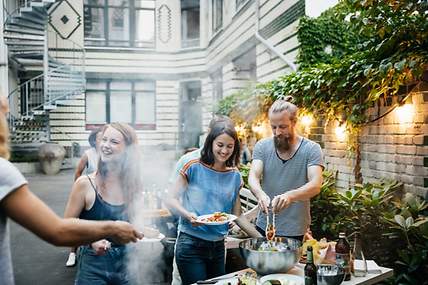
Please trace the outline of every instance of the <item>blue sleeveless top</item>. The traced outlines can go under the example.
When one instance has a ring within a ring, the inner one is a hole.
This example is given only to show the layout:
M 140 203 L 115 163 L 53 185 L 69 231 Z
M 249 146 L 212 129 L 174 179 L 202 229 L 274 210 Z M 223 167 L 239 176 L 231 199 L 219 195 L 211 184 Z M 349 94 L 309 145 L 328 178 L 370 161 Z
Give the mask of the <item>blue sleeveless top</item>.
M 240 172 L 236 169 L 232 169 L 225 171 L 217 171 L 204 164 L 198 159 L 191 161 L 184 165 L 180 172 L 185 178 L 188 183 L 187 189 L 185 189 L 181 196 L 183 206 L 187 211 L 192 212 L 199 216 L 216 212 L 220 212 L 231 213 L 236 200 L 239 196 L 239 192 L 243 184 Z M 223 240 L 228 231 L 228 225 L 205 225 L 193 227 L 188 220 L 181 217 L 179 224 L 179 231 L 204 240 L 213 241 Z
M 125 204 L 119 205 L 114 205 L 110 204 L 102 199 L 97 190 L 90 177 L 87 176 L 96 195 L 95 200 L 93 206 L 89 210 L 83 209 L 79 217 L 80 219 L 91 220 L 110 220 L 114 221 L 118 220 L 129 221 Z

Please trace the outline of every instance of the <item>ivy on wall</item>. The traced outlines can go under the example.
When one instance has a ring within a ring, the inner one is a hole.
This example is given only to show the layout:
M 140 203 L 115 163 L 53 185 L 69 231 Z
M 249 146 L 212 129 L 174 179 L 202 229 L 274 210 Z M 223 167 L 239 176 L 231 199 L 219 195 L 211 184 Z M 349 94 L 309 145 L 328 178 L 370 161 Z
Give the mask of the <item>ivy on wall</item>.
M 347 19 L 347 15 L 351 12 L 348 7 L 342 3 L 340 3 L 332 9 L 327 10 L 323 15 L 317 18 L 304 17 L 300 19 L 297 38 L 300 44 L 300 50 L 297 58 L 300 68 L 309 67 L 321 63 L 330 63 L 346 54 L 355 52 L 358 44 L 361 40 L 357 33 Z
M 342 0 L 339 4 L 324 13 L 316 19 L 302 18 L 298 30 L 300 45 L 298 60 L 300 66 L 299 70 L 264 84 L 260 84 L 253 93 L 258 94 L 256 102 L 270 103 L 279 98 L 289 95 L 293 96 L 297 105 L 306 111 L 329 120 L 336 120 L 342 123 L 346 123 L 348 148 L 355 156 L 354 175 L 357 182 L 361 182 L 359 136 L 361 128 L 368 123 L 367 112 L 380 98 L 387 98 L 397 95 L 403 86 L 408 86 L 423 80 L 424 73 L 428 70 L 428 2 L 408 0 Z M 246 100 L 238 97 L 236 106 L 229 108 L 230 112 L 222 112 L 227 115 L 239 115 L 240 108 L 255 98 L 250 97 Z M 233 98 L 225 98 L 218 106 L 232 102 Z M 259 110 L 265 110 L 270 106 L 264 106 Z M 249 122 L 248 117 L 240 119 Z
M 368 0 L 362 1 L 346 0 L 316 19 L 303 19 L 299 28 L 299 38 L 301 46 L 299 57 L 301 68 L 297 72 L 289 74 L 263 85 L 263 89 L 271 96 L 277 98 L 287 95 L 293 95 L 298 105 L 312 112 L 322 113 L 332 119 L 346 120 L 349 125 L 355 127 L 365 123 L 367 109 L 382 96 L 391 96 L 396 95 L 400 87 L 420 80 L 428 62 L 428 34 L 427 1 L 382 1 Z M 328 43 L 331 47 L 331 55 L 326 54 L 325 47 Z
M 382 97 L 396 96 L 401 87 L 420 81 L 428 65 L 428 5 L 426 1 L 400 0 L 343 0 L 337 5 L 324 13 L 316 19 L 302 18 L 298 30 L 300 45 L 298 60 L 300 65 L 299 70 L 267 83 L 259 85 L 255 93 L 262 94 L 270 98 L 269 102 L 287 95 L 292 95 L 295 99 L 295 103 L 306 110 L 329 119 L 345 122 L 354 142 L 350 142 L 350 148 L 355 151 L 359 129 L 367 122 L 367 110 Z M 220 106 L 226 104 L 220 101 Z

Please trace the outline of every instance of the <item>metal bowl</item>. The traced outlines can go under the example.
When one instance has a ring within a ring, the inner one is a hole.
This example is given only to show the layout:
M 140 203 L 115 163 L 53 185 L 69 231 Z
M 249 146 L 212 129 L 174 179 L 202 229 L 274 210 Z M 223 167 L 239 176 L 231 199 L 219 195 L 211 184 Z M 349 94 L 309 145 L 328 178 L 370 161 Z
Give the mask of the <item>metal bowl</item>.
M 317 284 L 320 285 L 338 285 L 342 283 L 345 277 L 345 273 L 343 268 L 342 267 L 338 265 L 324 264 L 320 264 L 319 266 L 318 264 L 317 275 Z
M 301 246 L 301 241 L 290 238 L 283 238 L 277 237 L 272 242 L 272 246 L 280 248 L 280 251 L 260 251 L 259 249 L 262 244 L 267 241 L 266 238 L 255 238 L 243 241 L 239 244 L 240 252 L 245 261 L 247 266 L 254 270 L 259 274 L 263 275 L 275 273 L 285 273 L 297 264 L 300 258 L 301 252 L 300 248 Z

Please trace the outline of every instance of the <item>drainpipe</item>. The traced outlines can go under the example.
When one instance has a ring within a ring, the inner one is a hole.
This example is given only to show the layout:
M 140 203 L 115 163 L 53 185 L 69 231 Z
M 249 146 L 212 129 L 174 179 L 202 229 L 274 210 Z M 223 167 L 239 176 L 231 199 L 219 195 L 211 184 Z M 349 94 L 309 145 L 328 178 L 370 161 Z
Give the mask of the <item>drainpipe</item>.
M 296 65 L 288 60 L 287 58 L 272 45 L 265 39 L 259 34 L 260 24 L 260 20 L 259 22 L 260 14 L 259 5 L 260 0 L 256 0 L 255 2 L 256 22 L 256 26 L 255 37 L 262 43 L 270 50 L 283 60 L 293 71 L 296 71 L 297 69 Z
M 50 94 L 48 94 L 48 82 L 49 76 L 48 78 L 49 68 L 49 62 L 48 58 L 49 54 L 48 49 L 48 27 L 46 23 L 44 34 L 45 34 L 44 38 L 44 42 L 43 63 L 43 79 L 44 77 L 43 84 L 43 109 L 46 102 L 51 102 Z M 49 120 L 49 115 L 47 115 L 48 120 L 47 125 L 47 133 L 48 141 L 51 141 L 51 136 Z M 46 112 L 50 112 L 47 109 Z

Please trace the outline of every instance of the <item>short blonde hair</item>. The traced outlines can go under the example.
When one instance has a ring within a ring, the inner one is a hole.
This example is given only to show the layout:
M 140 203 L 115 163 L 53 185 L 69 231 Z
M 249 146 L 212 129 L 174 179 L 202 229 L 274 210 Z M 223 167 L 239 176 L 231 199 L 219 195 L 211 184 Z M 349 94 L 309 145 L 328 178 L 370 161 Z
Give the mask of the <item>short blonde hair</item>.
M 9 133 L 7 121 L 4 113 L 0 112 L 0 157 L 7 159 L 9 159 L 10 154 L 9 151 L 9 147 L 8 143 L 9 137 Z
M 284 111 L 286 111 L 289 115 L 290 120 L 295 122 L 297 121 L 298 111 L 298 107 L 294 104 L 292 103 L 293 97 L 291 96 L 287 96 L 283 99 L 280 99 L 275 101 L 272 105 L 269 110 L 269 115 L 273 114 L 274 113 L 280 113 Z

